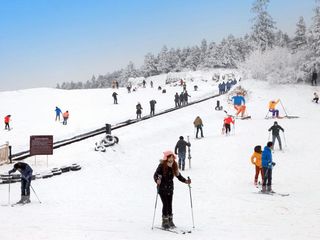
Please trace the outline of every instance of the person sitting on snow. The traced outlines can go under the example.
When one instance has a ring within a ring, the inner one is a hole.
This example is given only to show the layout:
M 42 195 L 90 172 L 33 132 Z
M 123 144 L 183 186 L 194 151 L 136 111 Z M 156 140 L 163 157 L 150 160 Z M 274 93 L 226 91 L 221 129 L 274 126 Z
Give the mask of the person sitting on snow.
M 232 97 L 233 102 L 234 106 L 234 107 L 237 111 L 236 116 L 238 116 L 241 112 L 241 117 L 243 117 L 246 109 L 245 102 L 245 100 L 243 96 L 238 92 L 237 95 Z
M 279 110 L 275 108 L 276 106 L 280 101 L 280 99 L 276 100 L 278 101 L 272 100 L 269 102 L 269 112 L 272 112 L 272 116 L 274 119 L 274 117 L 278 118 L 279 116 Z
M 319 97 L 317 93 L 315 91 L 314 93 L 314 97 L 312 101 L 316 103 L 318 103 Z

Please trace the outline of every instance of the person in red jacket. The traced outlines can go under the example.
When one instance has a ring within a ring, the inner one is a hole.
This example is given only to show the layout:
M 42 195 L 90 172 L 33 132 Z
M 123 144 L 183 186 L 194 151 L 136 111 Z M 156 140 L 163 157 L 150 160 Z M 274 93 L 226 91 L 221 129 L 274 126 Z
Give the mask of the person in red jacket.
M 11 129 L 9 125 L 11 115 L 7 115 L 4 119 L 5 126 L 5 130 L 10 130 Z
M 230 115 L 229 115 L 225 118 L 224 119 L 224 127 L 226 136 L 228 136 L 231 130 L 231 123 L 234 124 L 234 120 L 232 116 Z

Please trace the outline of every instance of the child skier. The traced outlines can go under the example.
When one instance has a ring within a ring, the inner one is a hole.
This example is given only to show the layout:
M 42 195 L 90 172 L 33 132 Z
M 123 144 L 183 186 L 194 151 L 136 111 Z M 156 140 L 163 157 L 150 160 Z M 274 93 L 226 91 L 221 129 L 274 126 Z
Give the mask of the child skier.
M 235 122 L 232 116 L 230 115 L 229 115 L 225 118 L 224 119 L 224 127 L 226 136 L 230 135 L 229 134 L 230 131 L 231 133 L 231 123 L 234 124 Z
M 251 157 L 251 161 L 255 166 L 255 170 L 254 185 L 257 186 L 258 182 L 259 173 L 261 174 L 261 178 L 263 182 L 264 175 L 263 175 L 261 158 L 262 154 L 262 149 L 260 145 L 256 146 L 255 145 L 254 152 Z

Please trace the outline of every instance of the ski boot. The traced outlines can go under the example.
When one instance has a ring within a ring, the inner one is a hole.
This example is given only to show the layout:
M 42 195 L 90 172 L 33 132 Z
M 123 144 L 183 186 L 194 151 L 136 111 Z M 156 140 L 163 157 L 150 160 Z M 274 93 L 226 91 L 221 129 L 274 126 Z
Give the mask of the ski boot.
M 262 193 L 266 193 L 266 186 L 262 186 L 262 190 L 261 191 Z
M 30 195 L 26 195 L 28 196 L 25 196 L 25 198 L 23 202 L 25 204 L 30 203 L 31 202 L 30 197 Z
M 173 222 L 173 215 L 169 215 L 169 224 L 170 228 L 175 228 L 176 227 L 174 223 Z
M 26 197 L 27 196 L 21 195 L 21 199 L 17 202 L 15 203 L 18 204 L 24 204 Z
M 271 186 L 267 186 L 267 190 L 266 191 L 270 193 L 276 193 L 272 190 Z
M 165 229 L 169 229 L 170 228 L 169 221 L 169 217 L 167 216 L 162 216 L 162 228 Z

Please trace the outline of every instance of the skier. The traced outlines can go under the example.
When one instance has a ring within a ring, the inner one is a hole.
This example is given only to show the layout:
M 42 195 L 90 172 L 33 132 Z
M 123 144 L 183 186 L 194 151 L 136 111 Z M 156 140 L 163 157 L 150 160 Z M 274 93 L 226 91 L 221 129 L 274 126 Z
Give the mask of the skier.
M 31 167 L 26 163 L 22 162 L 19 162 L 14 164 L 13 169 L 8 172 L 10 174 L 16 172 L 17 170 L 20 172 L 21 176 L 21 198 L 17 203 L 17 204 L 21 204 L 30 203 L 30 189 L 32 177 L 32 173 L 33 171 Z
M 142 83 L 143 83 L 143 88 L 147 87 L 146 86 L 146 81 L 144 79 Z
M 272 112 L 272 116 L 274 119 L 274 117 L 278 118 L 279 116 L 279 110 L 275 108 L 276 106 L 280 101 L 280 99 L 276 100 L 278 101 L 272 100 L 269 102 L 269 112 Z
M 150 84 L 151 88 L 153 88 L 153 81 L 151 79 Z
M 228 115 L 228 116 L 224 118 L 224 128 L 226 136 L 230 135 L 229 134 L 230 131 L 231 133 L 231 123 L 234 124 L 235 124 L 235 122 L 232 116 L 230 115 Z
M 69 117 L 69 112 L 67 111 L 63 113 L 63 125 L 67 125 L 67 121 Z
M 136 106 L 136 111 L 137 119 L 139 119 L 140 118 L 141 119 L 142 108 L 143 109 L 140 103 L 138 101 L 138 104 Z
M 237 95 L 232 97 L 233 102 L 234 106 L 234 107 L 237 111 L 236 116 L 238 116 L 241 112 L 241 117 L 243 117 L 246 109 L 245 102 L 245 100 L 243 96 L 238 92 Z
M 180 170 L 181 168 L 183 172 L 185 169 L 185 163 L 186 153 L 186 149 L 187 145 L 189 148 L 191 145 L 190 143 L 185 141 L 183 136 L 180 136 L 178 142 L 176 143 L 175 150 L 175 154 L 178 154 L 179 161 L 178 159 L 179 167 Z
M 56 114 L 55 121 L 59 120 L 60 122 L 60 116 L 62 113 L 61 109 L 60 108 L 56 106 L 55 111 Z
M 176 161 L 175 162 L 176 157 L 172 151 L 165 151 L 163 158 L 157 168 L 154 174 L 153 178 L 157 185 L 159 195 L 163 204 L 162 213 L 162 228 L 167 229 L 176 227 L 173 221 L 172 207 L 173 193 L 174 185 L 173 180 L 174 176 L 178 178 L 181 182 L 188 184 L 192 184 L 190 179 L 185 179 L 180 173 Z
M 157 103 L 156 100 L 152 100 L 148 103 L 150 103 L 150 116 L 154 116 L 155 112 L 155 104 Z
M 272 157 L 271 148 L 273 147 L 273 143 L 272 142 L 268 142 L 264 149 L 262 153 L 262 161 L 263 179 L 262 190 L 261 190 L 263 193 L 268 192 L 273 192 L 272 189 L 271 184 L 272 186 L 272 167 L 276 164 L 272 161 Z
M 112 96 L 114 100 L 114 104 L 118 104 L 117 99 L 117 95 L 119 95 L 115 92 L 113 92 Z
M 314 97 L 312 101 L 313 102 L 318 103 L 319 97 L 317 93 L 315 91 L 314 93 Z
M 11 130 L 10 125 L 9 126 L 11 115 L 6 115 L 4 119 L 5 126 L 5 130 Z
M 196 129 L 196 138 L 198 138 L 198 133 L 200 129 L 201 134 L 201 138 L 204 137 L 203 134 L 203 129 L 202 131 L 203 124 L 202 119 L 198 116 L 197 116 L 193 123 Z
M 273 148 L 275 143 L 275 139 L 277 139 L 279 144 L 280 150 L 282 150 L 282 145 L 280 136 L 279 131 L 282 130 L 280 131 L 284 132 L 284 129 L 279 125 L 278 125 L 277 121 L 275 121 L 273 126 L 271 126 L 268 130 L 269 132 L 272 131 L 272 143 L 273 145 L 272 150 Z
M 255 166 L 255 170 L 254 185 L 256 185 L 257 187 L 259 174 L 260 172 L 262 180 L 263 182 L 264 177 L 262 169 L 262 165 L 261 160 L 262 150 L 260 145 L 256 146 L 255 145 L 254 152 L 251 157 L 251 161 Z

